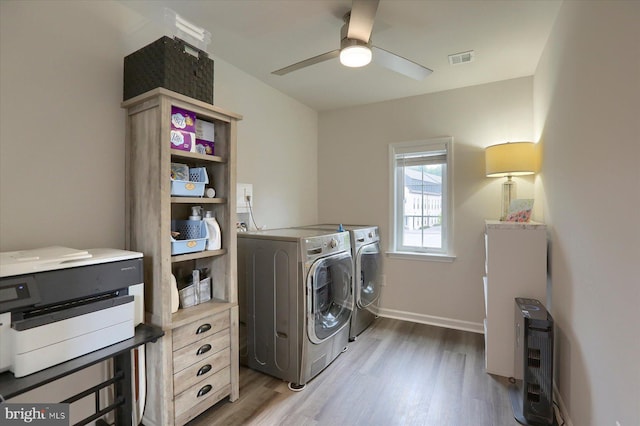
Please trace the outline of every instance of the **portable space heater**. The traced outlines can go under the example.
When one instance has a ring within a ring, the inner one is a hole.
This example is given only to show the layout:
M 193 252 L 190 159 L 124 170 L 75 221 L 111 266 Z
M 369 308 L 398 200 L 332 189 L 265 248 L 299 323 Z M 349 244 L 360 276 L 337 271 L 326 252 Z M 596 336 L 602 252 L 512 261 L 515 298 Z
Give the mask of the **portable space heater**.
M 537 299 L 515 298 L 515 383 L 510 389 L 510 395 L 515 419 L 523 425 L 538 426 L 551 426 L 556 425 L 553 406 L 553 354 L 554 328 L 553 319 L 542 304 Z

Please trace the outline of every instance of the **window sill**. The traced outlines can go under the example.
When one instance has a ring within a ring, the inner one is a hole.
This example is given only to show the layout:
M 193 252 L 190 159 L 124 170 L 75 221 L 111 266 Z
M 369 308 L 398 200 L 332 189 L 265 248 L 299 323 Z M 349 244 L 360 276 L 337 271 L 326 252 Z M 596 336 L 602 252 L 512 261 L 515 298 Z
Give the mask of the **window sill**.
M 404 252 L 393 251 L 387 251 L 386 253 L 387 257 L 395 259 L 426 261 L 445 262 L 450 263 L 457 259 L 455 255 L 436 254 L 430 253 Z

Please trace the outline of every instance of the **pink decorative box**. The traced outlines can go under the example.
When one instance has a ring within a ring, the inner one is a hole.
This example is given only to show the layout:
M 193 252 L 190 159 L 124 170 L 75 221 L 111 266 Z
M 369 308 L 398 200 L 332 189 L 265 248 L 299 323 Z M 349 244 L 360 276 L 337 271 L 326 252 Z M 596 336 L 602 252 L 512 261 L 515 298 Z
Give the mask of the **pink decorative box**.
M 179 130 L 181 131 L 195 133 L 196 131 L 195 122 L 196 124 L 196 115 L 192 112 L 178 107 L 172 106 L 171 111 L 171 130 Z
M 191 152 L 195 152 L 195 133 L 188 132 L 179 130 L 171 130 L 170 134 L 171 142 L 171 148 Z

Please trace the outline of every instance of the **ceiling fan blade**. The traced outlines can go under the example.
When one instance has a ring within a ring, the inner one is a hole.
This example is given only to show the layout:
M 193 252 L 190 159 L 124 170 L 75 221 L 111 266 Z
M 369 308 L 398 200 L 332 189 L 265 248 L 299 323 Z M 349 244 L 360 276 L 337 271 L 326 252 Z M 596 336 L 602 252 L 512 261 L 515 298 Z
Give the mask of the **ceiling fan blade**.
M 353 0 L 350 15 L 347 33 L 348 38 L 362 41 L 368 43 L 370 38 L 379 1 L 380 0 Z
M 305 67 L 306 67 L 322 62 L 338 57 L 340 53 L 339 49 L 331 51 L 322 54 L 299 62 L 272 72 L 272 74 L 281 76 Z
M 373 61 L 382 66 L 416 80 L 422 80 L 433 72 L 432 70 L 412 61 L 385 50 L 376 46 L 372 46 L 373 56 Z

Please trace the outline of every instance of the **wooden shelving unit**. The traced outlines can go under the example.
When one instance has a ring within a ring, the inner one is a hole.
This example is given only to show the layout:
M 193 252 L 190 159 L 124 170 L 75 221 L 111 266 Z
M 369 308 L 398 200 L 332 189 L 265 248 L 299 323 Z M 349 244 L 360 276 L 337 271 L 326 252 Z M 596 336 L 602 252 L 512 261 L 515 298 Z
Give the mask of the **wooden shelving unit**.
M 233 401 L 239 397 L 238 316 L 236 267 L 235 192 L 235 161 L 237 122 L 243 117 L 217 107 L 159 87 L 122 103 L 127 112 L 127 202 L 127 248 L 144 253 L 146 321 L 161 328 L 165 335 L 159 342 L 149 346 L 147 356 L 147 400 L 143 423 L 148 426 L 161 426 L 186 423 L 225 397 Z M 187 219 L 190 206 L 199 205 L 214 212 L 222 231 L 222 249 L 175 255 L 171 256 L 170 223 L 172 219 Z M 215 123 L 215 156 L 210 156 L 172 149 L 170 143 L 170 118 L 172 105 L 197 113 L 197 118 Z M 204 303 L 171 313 L 171 274 L 179 276 L 196 269 L 207 268 L 210 272 L 213 299 Z M 216 198 L 176 197 L 170 194 L 170 162 L 179 162 L 194 167 L 205 167 L 212 187 L 216 189 Z

